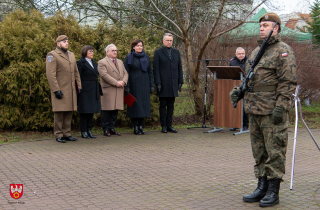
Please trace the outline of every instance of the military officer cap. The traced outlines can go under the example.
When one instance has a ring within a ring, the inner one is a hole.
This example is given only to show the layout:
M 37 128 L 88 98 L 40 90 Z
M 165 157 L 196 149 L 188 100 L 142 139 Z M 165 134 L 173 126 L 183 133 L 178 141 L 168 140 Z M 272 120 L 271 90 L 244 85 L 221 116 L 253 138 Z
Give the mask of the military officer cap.
M 65 41 L 63 40 L 68 40 L 68 37 L 65 35 L 61 35 L 57 37 L 56 42 Z
M 278 20 L 278 24 L 281 25 L 281 21 L 279 17 L 276 13 L 272 12 L 268 13 L 267 13 L 262 16 L 259 21 L 260 22 L 264 21 L 268 21 L 277 22 Z

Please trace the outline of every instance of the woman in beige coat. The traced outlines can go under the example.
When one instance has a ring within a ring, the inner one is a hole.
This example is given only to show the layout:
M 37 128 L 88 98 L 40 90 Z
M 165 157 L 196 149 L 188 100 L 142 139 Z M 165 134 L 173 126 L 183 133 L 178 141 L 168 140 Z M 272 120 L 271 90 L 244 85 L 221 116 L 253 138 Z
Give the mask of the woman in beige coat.
M 124 110 L 123 100 L 124 96 L 124 88 L 126 84 L 128 79 L 128 75 L 122 61 L 116 58 L 117 54 L 117 47 L 113 44 L 111 44 L 106 47 L 106 52 L 107 56 L 98 62 L 98 69 L 101 79 L 101 83 L 103 95 L 101 98 L 101 102 L 102 118 L 101 116 L 103 130 L 105 136 L 118 135 L 122 135 L 115 131 L 114 127 L 116 119 L 118 114 L 118 110 Z

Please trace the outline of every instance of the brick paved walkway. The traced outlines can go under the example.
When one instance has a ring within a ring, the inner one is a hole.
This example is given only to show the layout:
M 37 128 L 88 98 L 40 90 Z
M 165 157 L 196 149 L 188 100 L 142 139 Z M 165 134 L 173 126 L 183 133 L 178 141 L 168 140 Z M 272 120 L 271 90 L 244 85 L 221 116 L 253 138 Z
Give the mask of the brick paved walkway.
M 255 189 L 256 183 L 253 172 L 254 162 L 251 153 L 249 134 L 234 136 L 228 131 L 217 133 L 204 134 L 200 128 L 192 130 L 181 130 L 176 134 L 163 134 L 158 131 L 139 136 L 127 132 L 120 137 L 113 136 L 109 138 L 98 134 L 98 139 L 92 140 L 80 139 L 76 142 L 58 143 L 54 140 L 48 140 L 12 143 L 0 146 L 1 161 L 0 166 L 0 208 L 5 209 L 112 209 L 248 209 L 261 209 L 257 203 L 246 203 L 242 202 L 242 196 Z M 290 138 L 287 157 L 287 173 L 281 186 L 280 204 L 268 209 L 320 209 L 320 154 L 306 130 L 301 128 L 299 132 L 296 158 L 294 187 L 293 191 L 289 191 L 293 140 L 293 130 L 289 133 Z M 9 184 L 24 184 L 24 195 L 18 200 L 12 199 L 9 193 Z M 313 130 L 314 135 L 320 143 L 320 130 Z

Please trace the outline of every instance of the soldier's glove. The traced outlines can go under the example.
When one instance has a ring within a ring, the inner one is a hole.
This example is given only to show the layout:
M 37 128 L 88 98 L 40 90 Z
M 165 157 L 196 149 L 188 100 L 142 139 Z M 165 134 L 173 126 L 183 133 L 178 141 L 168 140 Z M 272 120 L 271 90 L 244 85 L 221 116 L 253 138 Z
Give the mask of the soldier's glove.
M 280 124 L 283 120 L 283 118 L 285 111 L 285 109 L 280 107 L 277 107 L 273 110 L 272 119 L 274 125 Z
M 128 95 L 130 91 L 129 87 L 127 86 L 126 85 L 124 92 L 125 96 L 129 96 Z
M 150 87 L 150 93 L 151 95 L 154 91 L 154 87 Z
M 56 90 L 55 95 L 57 99 L 62 99 L 62 96 L 63 94 L 61 90 L 57 91 Z
M 158 93 L 162 92 L 161 91 L 161 85 L 159 83 L 157 86 Z
M 179 82 L 178 87 L 179 92 L 181 92 L 181 90 L 182 84 L 180 83 Z
M 236 89 L 232 89 L 232 91 L 230 93 L 230 97 L 232 104 L 235 103 L 239 102 L 238 101 L 238 98 L 237 93 L 238 95 L 238 90 Z

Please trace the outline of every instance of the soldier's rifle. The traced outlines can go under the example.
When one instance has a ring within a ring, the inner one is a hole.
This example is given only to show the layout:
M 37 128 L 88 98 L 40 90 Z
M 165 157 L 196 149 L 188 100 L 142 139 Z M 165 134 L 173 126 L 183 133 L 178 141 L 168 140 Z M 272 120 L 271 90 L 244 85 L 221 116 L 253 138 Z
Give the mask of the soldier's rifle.
M 275 27 L 278 23 L 278 19 L 275 25 L 274 25 L 267 38 L 267 39 L 264 40 L 255 58 L 250 68 L 248 73 L 245 76 L 242 82 L 239 87 L 239 89 L 237 93 L 238 101 L 236 102 L 233 103 L 233 107 L 236 108 L 238 102 L 239 101 L 243 98 L 245 93 L 248 89 L 248 82 L 253 79 L 254 75 L 253 71 L 256 66 L 260 61 L 268 45 L 268 42 L 271 37 Z

